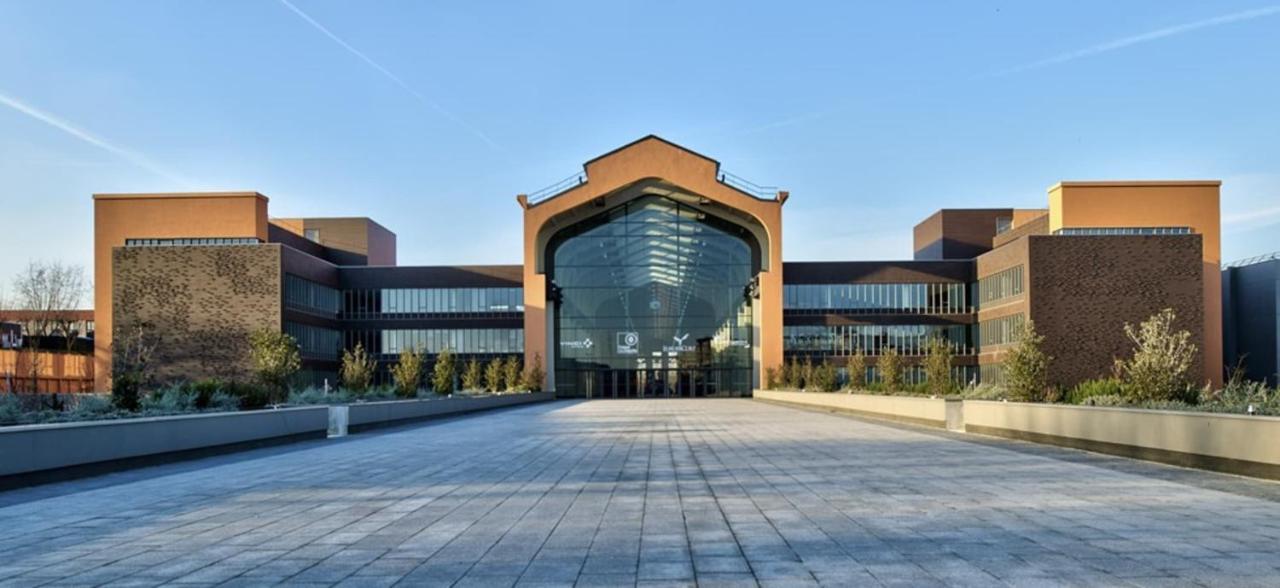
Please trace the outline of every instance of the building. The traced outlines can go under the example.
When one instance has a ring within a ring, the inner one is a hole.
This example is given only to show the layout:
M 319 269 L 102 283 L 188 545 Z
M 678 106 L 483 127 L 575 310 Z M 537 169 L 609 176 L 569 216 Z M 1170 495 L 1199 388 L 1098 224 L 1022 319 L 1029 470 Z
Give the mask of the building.
M 262 327 L 284 330 L 298 338 L 311 381 L 335 378 L 341 352 L 359 343 L 386 364 L 410 346 L 433 355 L 446 347 L 468 359 L 516 354 L 545 365 L 548 388 L 569 397 L 748 396 L 768 370 L 795 356 L 828 359 L 840 365 L 858 348 L 869 356 L 868 375 L 875 377 L 878 353 L 893 347 L 915 364 L 931 337 L 943 337 L 953 346 L 957 379 L 1000 381 L 999 362 L 1020 322 L 1033 319 L 1055 361 L 1051 378 L 1061 386 L 1109 373 L 1113 359 L 1128 349 L 1121 327 L 1172 307 L 1206 352 L 1198 370 L 1209 380 L 1222 375 L 1217 182 L 1063 182 L 1050 189 L 1047 209 L 941 210 L 915 227 L 915 259 L 889 262 L 785 262 L 782 250 L 784 191 L 755 185 L 722 170 L 717 161 L 651 135 L 587 162 L 582 171 L 542 191 L 516 196 L 523 214 L 523 263 L 505 266 L 396 267 L 395 235 L 370 219 L 270 219 L 265 196 L 255 193 L 95 195 L 95 299 L 101 331 L 96 338 L 99 386 L 107 385 L 113 337 L 145 332 L 156 338 L 162 377 L 247 377 L 247 333 Z
M 1280 314 L 1276 311 L 1280 303 L 1280 252 L 1231 263 L 1222 270 L 1222 288 L 1224 335 L 1224 363 L 1229 370 L 1238 365 L 1242 366 L 1246 377 L 1251 380 L 1268 382 L 1272 386 L 1280 385 L 1280 342 Z

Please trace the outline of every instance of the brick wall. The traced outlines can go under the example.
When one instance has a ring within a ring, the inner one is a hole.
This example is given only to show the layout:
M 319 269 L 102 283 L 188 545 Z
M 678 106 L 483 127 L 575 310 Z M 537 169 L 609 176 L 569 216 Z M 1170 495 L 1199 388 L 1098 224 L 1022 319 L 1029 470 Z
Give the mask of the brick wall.
M 248 334 L 256 329 L 265 327 L 277 329 L 281 328 L 281 247 L 277 245 L 251 246 L 151 247 L 116 248 L 113 252 L 113 323 L 118 332 L 122 325 L 149 324 L 149 332 L 158 338 L 154 375 L 162 381 L 191 380 L 213 377 L 244 380 L 250 377 Z
M 1203 339 L 1204 317 L 1201 239 L 1199 235 L 1174 236 L 1028 236 L 1030 264 L 1028 292 L 1031 317 L 1039 333 L 1045 337 L 1044 351 L 1055 358 L 1050 367 L 1050 382 L 1067 387 L 1086 379 L 1109 376 L 1115 357 L 1129 357 L 1133 348 L 1122 329 L 1126 322 L 1136 324 L 1164 308 L 1172 308 L 1177 314 L 1176 328 L 1190 331 L 1198 345 Z M 1203 370 L 1203 352 L 1192 371 L 1198 380 Z

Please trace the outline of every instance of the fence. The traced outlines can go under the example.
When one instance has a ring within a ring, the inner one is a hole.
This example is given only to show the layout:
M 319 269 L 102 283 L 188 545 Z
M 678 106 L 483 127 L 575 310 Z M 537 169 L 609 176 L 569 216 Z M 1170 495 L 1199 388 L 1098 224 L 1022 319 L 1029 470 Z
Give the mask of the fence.
M 28 350 L 0 349 L 0 392 L 80 393 L 93 391 L 94 381 L 94 368 L 93 357 L 89 355 L 46 351 L 34 352 Z

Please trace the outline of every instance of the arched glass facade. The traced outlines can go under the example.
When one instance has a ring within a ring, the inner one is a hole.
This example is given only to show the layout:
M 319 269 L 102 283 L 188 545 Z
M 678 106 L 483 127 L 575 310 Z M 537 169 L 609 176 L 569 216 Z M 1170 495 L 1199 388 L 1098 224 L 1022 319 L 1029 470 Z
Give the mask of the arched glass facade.
M 699 207 L 647 195 L 580 223 L 556 235 L 549 244 L 546 258 L 553 299 L 557 300 L 554 317 L 556 387 L 559 396 L 594 397 L 652 397 L 749 396 L 752 388 L 752 312 L 748 286 L 759 269 L 760 252 L 753 237 L 743 228 L 706 214 Z

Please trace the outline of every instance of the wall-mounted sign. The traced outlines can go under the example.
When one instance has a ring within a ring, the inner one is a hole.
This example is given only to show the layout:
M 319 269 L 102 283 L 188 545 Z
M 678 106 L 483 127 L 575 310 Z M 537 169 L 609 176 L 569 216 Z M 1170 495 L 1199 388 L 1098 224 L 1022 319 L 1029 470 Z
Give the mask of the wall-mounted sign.
M 560 341 L 560 347 L 568 349 L 591 349 L 593 346 L 593 341 L 588 337 L 581 340 L 573 341 Z
M 616 332 L 616 352 L 620 355 L 634 355 L 639 353 L 639 334 L 635 332 Z
M 664 352 L 674 353 L 694 351 L 694 347 L 686 344 L 686 340 L 689 338 L 689 333 L 685 333 L 682 335 L 672 336 L 673 345 L 668 345 L 663 347 Z

